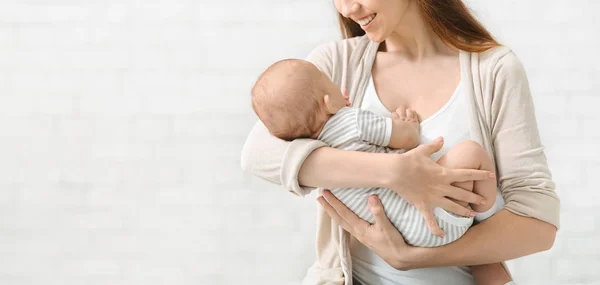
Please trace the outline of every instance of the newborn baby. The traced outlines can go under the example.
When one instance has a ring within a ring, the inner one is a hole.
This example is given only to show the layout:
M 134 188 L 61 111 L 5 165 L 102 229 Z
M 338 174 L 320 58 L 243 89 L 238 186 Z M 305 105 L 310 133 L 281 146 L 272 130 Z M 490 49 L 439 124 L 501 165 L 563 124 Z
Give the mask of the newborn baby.
M 321 140 L 330 146 L 345 150 L 372 152 L 386 152 L 401 153 L 418 145 L 420 137 L 418 116 L 411 110 L 397 109 L 390 118 L 378 116 L 371 112 L 357 108 L 347 107 L 349 104 L 341 93 L 338 86 L 312 64 L 304 60 L 286 59 L 275 63 L 262 73 L 252 90 L 252 106 L 259 118 L 270 132 L 278 138 L 289 141 L 299 138 L 309 138 Z M 379 197 L 390 220 L 402 234 L 406 242 L 414 246 L 429 247 L 440 246 L 451 242 L 461 237 L 473 223 L 473 218 L 454 215 L 440 208 L 435 209 L 434 214 L 445 235 L 442 239 L 430 233 L 424 219 L 415 207 L 387 188 L 337 188 L 330 191 L 344 204 L 361 218 L 372 223 L 375 221 L 367 205 L 367 198 L 375 193 Z M 441 165 L 452 168 L 467 168 L 492 170 L 492 163 L 484 149 L 478 144 L 472 141 L 464 141 L 455 146 L 437 161 Z M 470 205 L 474 211 L 481 213 L 479 220 L 489 217 L 495 211 L 496 183 L 493 179 L 459 184 L 455 185 L 471 190 L 484 197 L 489 202 L 485 205 Z

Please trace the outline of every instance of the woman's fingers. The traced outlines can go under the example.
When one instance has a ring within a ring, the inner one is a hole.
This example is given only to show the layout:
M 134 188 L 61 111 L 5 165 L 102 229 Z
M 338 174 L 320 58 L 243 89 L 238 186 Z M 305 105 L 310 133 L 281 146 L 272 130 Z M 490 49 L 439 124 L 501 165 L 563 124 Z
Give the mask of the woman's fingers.
M 460 216 L 468 217 L 472 217 L 476 216 L 474 211 L 455 202 L 448 199 L 442 199 L 440 207 L 442 208 L 449 212 L 453 213 Z
M 416 148 L 415 149 L 416 151 L 420 151 L 424 153 L 424 155 L 428 156 L 428 157 L 437 152 L 442 148 L 443 144 L 443 139 L 442 137 L 438 137 L 433 141 L 429 143 L 420 145 Z
M 485 205 L 486 199 L 481 196 L 477 194 L 455 186 L 449 185 L 443 189 L 444 196 L 452 198 L 458 201 L 468 202 L 466 203 L 481 205 Z
M 385 230 L 392 230 L 397 231 L 397 230 L 390 221 L 386 214 L 382 204 L 379 199 L 376 195 L 373 195 L 368 198 L 368 202 L 370 210 L 373 215 L 376 224 L 380 227 Z
M 361 219 L 336 198 L 331 192 L 327 190 L 323 190 L 322 194 L 327 201 L 345 222 L 351 227 L 352 231 L 347 229 L 346 230 L 350 232 L 356 236 L 361 236 L 370 224 L 367 222 Z
M 317 200 L 325 210 L 330 217 L 339 225 L 345 230 L 353 234 L 353 230 L 350 226 L 335 210 L 326 200 L 323 196 L 319 196 Z
M 422 214 L 431 233 L 439 237 L 444 237 L 444 234 L 445 235 L 443 231 L 439 226 L 435 217 L 433 213 L 433 210 L 429 208 L 417 208 Z
M 456 182 L 475 181 L 482 180 L 486 180 L 495 178 L 495 174 L 493 172 L 485 170 L 467 169 L 447 169 L 450 178 L 452 183 Z

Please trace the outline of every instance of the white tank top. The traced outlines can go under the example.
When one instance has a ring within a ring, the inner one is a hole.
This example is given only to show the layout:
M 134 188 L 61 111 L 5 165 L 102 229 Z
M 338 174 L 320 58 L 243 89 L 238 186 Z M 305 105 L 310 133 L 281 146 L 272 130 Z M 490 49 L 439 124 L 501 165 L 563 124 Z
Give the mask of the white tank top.
M 468 285 L 475 284 L 469 267 L 442 267 L 408 270 L 410 271 L 400 271 L 393 268 L 367 247 L 352 238 L 351 249 L 353 277 L 363 285 L 436 285 L 440 284 L 451 285 Z M 433 115 L 421 122 L 420 127 L 421 135 L 420 144 L 429 143 L 441 135 L 444 139 L 444 145 L 441 151 L 431 156 L 436 162 L 441 156 L 458 143 L 470 139 L 467 94 L 462 87 L 462 81 L 457 87 L 454 93 L 445 105 Z M 377 94 L 371 76 L 360 108 L 371 111 L 380 116 L 390 117 L 391 113 L 380 100 Z

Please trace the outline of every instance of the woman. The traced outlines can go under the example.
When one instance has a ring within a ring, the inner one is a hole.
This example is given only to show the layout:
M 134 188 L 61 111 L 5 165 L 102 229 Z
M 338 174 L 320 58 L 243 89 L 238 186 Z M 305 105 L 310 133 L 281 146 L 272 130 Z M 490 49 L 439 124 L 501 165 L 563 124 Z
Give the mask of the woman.
M 250 134 L 243 151 L 241 166 L 255 175 L 281 185 L 299 195 L 306 195 L 316 187 L 389 187 L 419 209 L 434 234 L 443 234 L 432 214 L 436 207 L 461 215 L 468 211 L 455 202 L 479 203 L 483 198 L 454 186 L 455 182 L 488 179 L 486 172 L 462 169 L 447 169 L 437 164 L 430 158 L 434 152 L 438 157 L 463 139 L 471 139 L 481 144 L 494 160 L 501 198 L 495 215 L 472 228 L 456 242 L 437 248 L 419 248 L 408 246 L 386 217 L 376 197 L 369 198 L 369 204 L 376 221 L 373 225 L 359 219 L 326 190 L 320 198 L 317 247 L 318 259 L 305 280 L 306 284 L 364 284 L 474 284 L 469 266 L 485 264 L 491 268 L 501 262 L 551 248 L 559 225 L 559 204 L 540 140 L 525 72 L 516 56 L 507 48 L 499 45 L 484 27 L 475 20 L 461 0 L 334 0 L 345 40 L 334 42 L 318 47 L 307 58 L 337 84 L 348 91 L 353 105 L 383 115 L 399 107 L 414 109 L 421 117 L 422 145 L 404 154 L 377 154 L 343 151 L 327 147 L 321 141 L 302 139 L 286 142 L 275 139 L 259 121 Z M 352 234 L 349 244 L 338 244 L 336 236 Z M 437 135 L 446 139 L 432 141 Z M 449 110 L 457 115 L 447 117 Z

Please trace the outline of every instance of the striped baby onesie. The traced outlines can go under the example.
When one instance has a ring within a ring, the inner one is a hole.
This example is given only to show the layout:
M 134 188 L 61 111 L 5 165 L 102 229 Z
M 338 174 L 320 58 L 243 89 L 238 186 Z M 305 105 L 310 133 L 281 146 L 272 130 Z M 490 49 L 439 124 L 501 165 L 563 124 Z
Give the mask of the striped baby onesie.
M 421 213 L 412 205 L 388 188 L 336 188 L 330 190 L 338 199 L 361 218 L 373 224 L 374 220 L 367 204 L 367 198 L 371 195 L 376 194 L 382 202 L 386 213 L 391 222 L 402 234 L 407 243 L 414 246 L 427 247 L 441 246 L 457 240 L 466 232 L 473 222 L 473 218 L 458 217 L 440 208 L 434 210 L 435 217 L 445 234 L 443 238 L 438 237 L 431 234 Z M 340 110 L 327 121 L 317 139 L 323 141 L 332 147 L 344 150 L 387 153 L 402 153 L 404 150 L 394 150 L 386 147 L 389 143 L 392 132 L 392 120 L 358 108 L 345 107 Z

